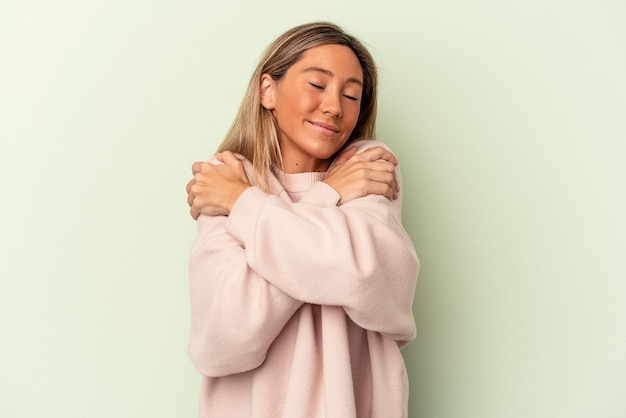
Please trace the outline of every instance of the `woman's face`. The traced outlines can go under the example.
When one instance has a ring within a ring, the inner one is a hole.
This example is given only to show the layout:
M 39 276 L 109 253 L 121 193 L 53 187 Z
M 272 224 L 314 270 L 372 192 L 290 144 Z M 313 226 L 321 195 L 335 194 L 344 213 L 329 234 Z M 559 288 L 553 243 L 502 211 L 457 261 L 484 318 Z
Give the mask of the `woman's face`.
M 360 110 L 363 81 L 363 72 L 358 59 L 350 48 L 340 45 L 324 45 L 307 50 L 298 62 L 292 65 L 281 80 L 276 82 L 267 74 L 263 75 L 261 83 L 261 99 L 262 105 L 273 112 L 277 122 L 279 133 L 279 142 L 283 159 L 283 169 L 288 173 L 323 171 L 327 169 L 330 163 L 330 159 L 347 141 L 356 125 Z

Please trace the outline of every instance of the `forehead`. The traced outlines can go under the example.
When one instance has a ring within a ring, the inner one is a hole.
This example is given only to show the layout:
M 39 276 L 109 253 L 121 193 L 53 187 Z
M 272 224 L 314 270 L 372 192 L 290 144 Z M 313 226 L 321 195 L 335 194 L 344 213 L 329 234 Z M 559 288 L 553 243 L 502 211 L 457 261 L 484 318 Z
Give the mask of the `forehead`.
M 351 79 L 363 80 L 363 71 L 360 63 L 355 53 L 347 46 L 332 44 L 310 48 L 305 51 L 302 56 L 291 68 L 298 72 L 303 72 L 310 68 L 320 68 L 328 71 L 334 75 L 342 78 Z

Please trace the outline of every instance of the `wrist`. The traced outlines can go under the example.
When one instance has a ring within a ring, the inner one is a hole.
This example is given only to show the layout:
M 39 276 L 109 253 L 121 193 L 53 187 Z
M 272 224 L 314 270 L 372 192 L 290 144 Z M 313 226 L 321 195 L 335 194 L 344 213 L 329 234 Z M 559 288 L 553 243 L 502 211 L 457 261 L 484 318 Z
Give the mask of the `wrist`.
M 239 197 L 250 185 L 242 183 L 240 183 L 232 191 L 227 203 L 227 209 L 229 213 L 231 212 L 234 205 Z

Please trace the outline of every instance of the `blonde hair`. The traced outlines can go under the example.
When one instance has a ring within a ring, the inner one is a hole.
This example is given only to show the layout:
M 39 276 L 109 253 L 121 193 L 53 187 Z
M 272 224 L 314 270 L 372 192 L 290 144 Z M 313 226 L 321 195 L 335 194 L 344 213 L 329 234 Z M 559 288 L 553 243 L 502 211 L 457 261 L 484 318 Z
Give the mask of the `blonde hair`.
M 359 139 L 376 139 L 375 127 L 377 96 L 377 70 L 372 56 L 361 42 L 334 24 L 326 22 L 315 22 L 294 27 L 275 40 L 264 52 L 252 76 L 237 114 L 230 128 L 221 144 L 218 148 L 218 152 L 229 151 L 239 153 L 251 161 L 256 172 L 261 187 L 267 188 L 266 177 L 268 172 L 283 167 L 278 138 L 277 124 L 272 112 L 264 108 L 260 102 L 260 84 L 261 76 L 267 73 L 276 81 L 280 81 L 292 65 L 297 62 L 308 49 L 329 44 L 336 44 L 349 47 L 356 55 L 361 65 L 364 79 L 359 118 L 347 142 L 349 143 Z

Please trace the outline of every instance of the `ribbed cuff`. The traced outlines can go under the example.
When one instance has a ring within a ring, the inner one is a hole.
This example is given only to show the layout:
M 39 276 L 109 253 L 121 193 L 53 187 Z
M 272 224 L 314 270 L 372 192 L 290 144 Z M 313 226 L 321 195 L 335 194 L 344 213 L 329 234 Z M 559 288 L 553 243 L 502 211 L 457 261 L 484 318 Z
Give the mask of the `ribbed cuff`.
M 248 188 L 239 196 L 232 209 L 225 224 L 225 230 L 235 238 L 244 243 L 254 234 L 255 227 L 259 215 L 265 202 L 270 196 L 264 192 L 259 187 L 253 186 Z
M 300 203 L 310 204 L 321 207 L 332 207 L 337 205 L 341 197 L 337 191 L 329 185 L 322 181 L 318 181 L 303 195 L 299 202 Z

